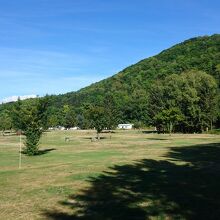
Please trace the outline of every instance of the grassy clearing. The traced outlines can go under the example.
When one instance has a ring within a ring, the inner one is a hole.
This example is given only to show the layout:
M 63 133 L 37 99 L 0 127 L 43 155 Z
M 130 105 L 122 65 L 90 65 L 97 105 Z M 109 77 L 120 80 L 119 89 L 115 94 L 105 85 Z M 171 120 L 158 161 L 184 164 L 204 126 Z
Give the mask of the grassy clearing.
M 216 207 L 220 207 L 220 193 L 219 189 L 220 179 L 220 166 L 219 162 L 220 154 L 220 136 L 209 134 L 196 134 L 190 135 L 176 134 L 171 136 L 146 133 L 141 131 L 117 131 L 113 134 L 102 134 L 103 139 L 98 142 L 91 142 L 90 138 L 95 135 L 95 131 L 59 131 L 45 133 L 40 144 L 41 150 L 45 150 L 43 155 L 32 157 L 22 156 L 22 169 L 18 170 L 18 162 L 19 138 L 15 136 L 0 136 L 0 219 L 104 219 L 216 219 L 220 212 Z M 65 137 L 69 137 L 71 142 L 65 142 Z

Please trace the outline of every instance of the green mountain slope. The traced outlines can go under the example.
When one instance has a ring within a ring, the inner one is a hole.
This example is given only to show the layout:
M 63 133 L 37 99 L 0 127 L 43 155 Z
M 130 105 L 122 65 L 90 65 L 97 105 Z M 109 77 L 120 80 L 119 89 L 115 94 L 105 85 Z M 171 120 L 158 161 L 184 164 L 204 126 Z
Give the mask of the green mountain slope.
M 117 74 L 111 77 L 84 88 L 76 92 L 73 92 L 58 96 L 53 100 L 59 104 L 68 103 L 77 107 L 78 107 L 86 103 L 93 103 L 97 104 L 103 101 L 106 93 L 111 93 L 117 101 L 117 104 L 123 106 L 128 105 L 132 102 L 136 101 L 143 97 L 147 96 L 148 90 L 153 81 L 174 73 L 179 74 L 185 71 L 193 69 L 201 70 L 214 76 L 219 82 L 220 62 L 220 34 L 214 34 L 216 35 L 193 38 L 163 51 L 158 55 L 143 60 L 123 70 Z
M 167 76 L 173 74 L 180 74 L 189 70 L 201 70 L 215 77 L 220 89 L 220 34 L 216 34 L 211 36 L 198 37 L 187 40 L 168 49 L 163 51 L 157 55 L 143 60 L 133 65 L 132 65 L 113 76 L 84 88 L 76 92 L 72 92 L 61 95 L 57 95 L 49 96 L 49 115 L 54 115 L 59 118 L 62 117 L 62 110 L 64 105 L 72 105 L 76 115 L 83 115 L 83 107 L 84 107 L 90 104 L 97 105 L 103 105 L 106 99 L 106 95 L 111 96 L 113 106 L 117 109 L 120 114 L 121 122 L 130 122 L 139 121 L 148 123 L 148 112 L 147 108 L 149 92 L 152 84 L 157 80 L 163 79 Z M 6 108 L 10 110 L 9 106 L 5 105 L 0 107 L 0 110 Z M 62 121 L 61 119 L 57 119 L 58 121 Z

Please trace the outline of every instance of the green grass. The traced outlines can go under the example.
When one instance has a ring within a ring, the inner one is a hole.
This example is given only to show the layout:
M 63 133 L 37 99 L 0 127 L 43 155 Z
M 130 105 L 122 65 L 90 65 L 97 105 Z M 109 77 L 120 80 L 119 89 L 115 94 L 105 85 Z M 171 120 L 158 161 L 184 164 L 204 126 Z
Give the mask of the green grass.
M 22 156 L 22 168 L 18 170 L 19 148 L 19 137 L 15 136 L 0 137 L 0 219 L 99 219 L 185 219 L 218 219 L 220 212 L 218 208 L 220 204 L 220 136 L 211 134 L 196 134 L 190 135 L 176 134 L 171 136 L 164 134 L 152 134 L 139 131 L 117 131 L 113 134 L 102 134 L 104 138 L 97 142 L 91 142 L 89 138 L 95 135 L 94 131 L 58 131 L 54 132 L 48 132 L 44 134 L 40 144 L 40 150 L 46 150 L 44 154 L 34 157 Z M 71 142 L 65 142 L 65 137 L 70 137 Z
M 206 133 L 213 134 L 220 135 L 220 129 L 214 129 L 209 131 Z

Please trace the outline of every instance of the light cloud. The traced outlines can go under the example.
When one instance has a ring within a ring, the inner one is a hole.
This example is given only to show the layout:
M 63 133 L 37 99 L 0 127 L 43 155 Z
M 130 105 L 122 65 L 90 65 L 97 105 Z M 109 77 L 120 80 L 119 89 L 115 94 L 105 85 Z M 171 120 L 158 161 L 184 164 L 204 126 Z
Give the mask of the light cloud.
M 20 100 L 23 100 L 31 98 L 35 98 L 38 96 L 36 95 L 26 95 L 22 96 L 13 96 L 5 98 L 2 100 L 2 103 L 14 102 L 18 100 L 20 97 Z
M 110 1 L 90 0 L 75 1 L 71 0 L 31 0 L 7 1 L 1 1 L 0 15 L 0 100 L 15 94 L 23 95 L 28 94 L 56 94 L 76 90 L 114 74 L 125 67 L 141 59 L 151 56 L 172 45 L 191 37 L 219 32 L 219 1 L 200 1 L 182 0 L 177 5 L 175 0 L 162 1 L 144 0 L 137 1 L 114 0 Z
M 1 53 L 0 54 L 0 77 L 1 81 L 5 79 L 9 79 L 12 80 L 20 78 L 30 79 L 34 79 L 42 77 L 45 78 L 64 76 L 68 77 L 70 75 L 72 76 L 76 74 L 80 74 L 85 69 L 82 67 L 90 65 L 95 58 L 89 56 L 85 54 L 71 53 L 64 53 L 55 51 L 37 50 L 26 49 L 12 48 L 0 48 Z

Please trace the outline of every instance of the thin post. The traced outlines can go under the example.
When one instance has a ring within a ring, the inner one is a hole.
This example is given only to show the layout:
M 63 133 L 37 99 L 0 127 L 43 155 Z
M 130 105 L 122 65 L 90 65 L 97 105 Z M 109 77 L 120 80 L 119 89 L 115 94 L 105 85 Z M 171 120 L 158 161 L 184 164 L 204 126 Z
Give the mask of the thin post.
M 20 136 L 20 141 L 19 154 L 19 170 L 21 167 L 21 146 L 22 148 L 21 144 L 22 146 L 21 141 L 21 133 Z

